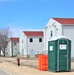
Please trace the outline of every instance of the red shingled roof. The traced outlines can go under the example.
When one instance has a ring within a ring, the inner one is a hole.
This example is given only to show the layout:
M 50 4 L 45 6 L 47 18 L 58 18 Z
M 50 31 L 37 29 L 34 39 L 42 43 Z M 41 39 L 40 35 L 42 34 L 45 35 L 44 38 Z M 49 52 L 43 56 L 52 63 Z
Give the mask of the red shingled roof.
M 23 31 L 23 33 L 27 36 L 43 36 L 43 31 Z
M 13 42 L 19 42 L 19 38 L 12 37 L 9 39 Z
M 57 21 L 62 24 L 74 24 L 74 18 L 51 18 Z

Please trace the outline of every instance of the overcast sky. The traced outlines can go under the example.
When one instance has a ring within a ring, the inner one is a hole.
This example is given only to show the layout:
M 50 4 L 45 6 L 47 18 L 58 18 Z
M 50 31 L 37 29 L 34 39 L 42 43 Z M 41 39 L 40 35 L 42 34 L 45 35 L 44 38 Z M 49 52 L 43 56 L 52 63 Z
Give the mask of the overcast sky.
M 54 17 L 59 18 L 74 18 L 74 0 L 0 0 L 0 28 L 10 27 L 10 28 L 13 32 L 14 36 L 18 36 L 20 35 L 22 31 L 29 30 L 42 30 L 46 25 L 50 18 Z

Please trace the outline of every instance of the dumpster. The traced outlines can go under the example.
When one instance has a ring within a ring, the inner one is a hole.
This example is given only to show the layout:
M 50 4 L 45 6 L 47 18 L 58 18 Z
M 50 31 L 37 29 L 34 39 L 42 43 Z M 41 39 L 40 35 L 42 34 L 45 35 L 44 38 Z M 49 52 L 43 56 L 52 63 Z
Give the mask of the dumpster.
M 48 69 L 48 54 L 39 54 L 39 62 L 38 69 L 43 71 L 47 71 Z
M 48 42 L 48 70 L 56 72 L 61 72 L 61 71 L 63 72 L 66 71 L 64 72 L 69 71 L 67 72 L 71 71 L 71 40 L 64 36 L 59 36 L 57 37 L 52 37 Z

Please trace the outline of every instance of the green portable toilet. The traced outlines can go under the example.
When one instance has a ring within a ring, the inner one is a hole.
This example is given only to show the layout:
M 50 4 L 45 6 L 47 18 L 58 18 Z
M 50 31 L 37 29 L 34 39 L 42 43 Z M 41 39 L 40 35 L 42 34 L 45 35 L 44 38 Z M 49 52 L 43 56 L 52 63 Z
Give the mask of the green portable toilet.
M 71 42 L 67 37 L 63 36 L 58 36 L 60 37 L 55 37 L 50 39 L 48 42 L 48 70 L 56 72 L 59 72 L 64 71 L 62 72 L 66 71 L 64 72 L 69 71 L 67 72 L 71 71 Z

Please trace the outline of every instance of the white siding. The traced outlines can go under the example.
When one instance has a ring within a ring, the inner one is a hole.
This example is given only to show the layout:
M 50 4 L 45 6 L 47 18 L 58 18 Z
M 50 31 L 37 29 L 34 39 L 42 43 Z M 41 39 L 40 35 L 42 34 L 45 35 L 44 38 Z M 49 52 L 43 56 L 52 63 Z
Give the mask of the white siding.
M 71 52 L 71 57 L 74 58 L 74 26 L 72 25 L 65 25 L 67 26 L 63 26 L 63 30 L 64 36 L 66 36 L 71 39 L 71 45 L 72 43 Z
M 44 50 L 48 50 L 48 42 L 51 37 L 50 34 L 51 36 L 51 30 L 53 34 L 53 38 L 55 36 L 61 36 L 62 34 L 62 28 L 61 24 L 52 19 L 50 19 L 46 26 L 44 30 Z
M 37 36 L 39 37 L 28 37 L 28 44 L 27 42 L 28 48 L 28 54 L 30 54 L 30 50 L 35 50 L 35 54 L 40 54 L 44 49 L 44 41 L 43 37 L 39 36 L 41 37 Z M 30 38 L 33 38 L 33 42 L 30 42 Z M 42 42 L 39 42 L 39 38 L 42 38 Z
M 51 37 L 50 34 L 51 31 L 53 31 L 53 36 L 62 36 L 63 35 L 71 39 L 71 45 L 72 43 L 71 47 L 72 45 L 71 50 L 71 57 L 74 58 L 74 25 L 63 25 L 56 21 L 52 19 L 50 19 L 46 26 L 44 30 L 44 50 L 48 50 L 48 42 Z M 58 29 L 58 30 L 57 31 L 57 29 Z
M 22 55 L 26 55 L 27 49 L 27 39 L 26 35 L 22 32 L 22 34 L 20 38 L 20 54 Z
M 5 52 L 6 54 L 6 56 L 12 56 L 11 49 L 11 41 L 9 41 Z
M 23 36 L 22 33 L 19 39 L 19 40 L 20 52 L 19 50 L 20 54 L 21 56 L 22 54 L 22 40 Z
M 13 56 L 18 54 L 19 50 L 19 42 L 14 42 L 13 41 L 13 46 L 10 40 L 8 43 L 8 45 L 5 52 L 6 54 L 6 56 L 12 56 L 12 47 L 13 49 Z M 16 47 L 14 44 L 14 43 L 16 43 Z
M 22 56 L 26 56 L 30 54 L 30 50 L 33 50 L 31 49 L 35 50 L 35 54 L 37 54 L 37 52 L 40 53 L 44 50 L 44 41 L 43 37 L 39 36 L 41 37 L 37 36 L 39 37 L 28 36 L 30 37 L 26 36 L 22 31 L 22 34 L 20 38 L 20 53 Z M 30 38 L 33 38 L 33 42 L 30 42 Z M 39 42 L 39 38 L 42 38 L 42 42 Z M 23 39 L 23 44 L 22 42 Z M 23 52 L 22 50 L 23 48 Z
M 13 55 L 18 55 L 19 49 L 19 42 L 14 42 L 13 43 L 13 47 L 12 45 L 13 49 Z M 14 45 L 14 43 L 16 43 L 16 45 Z M 12 52 L 11 51 L 11 53 L 12 53 Z

